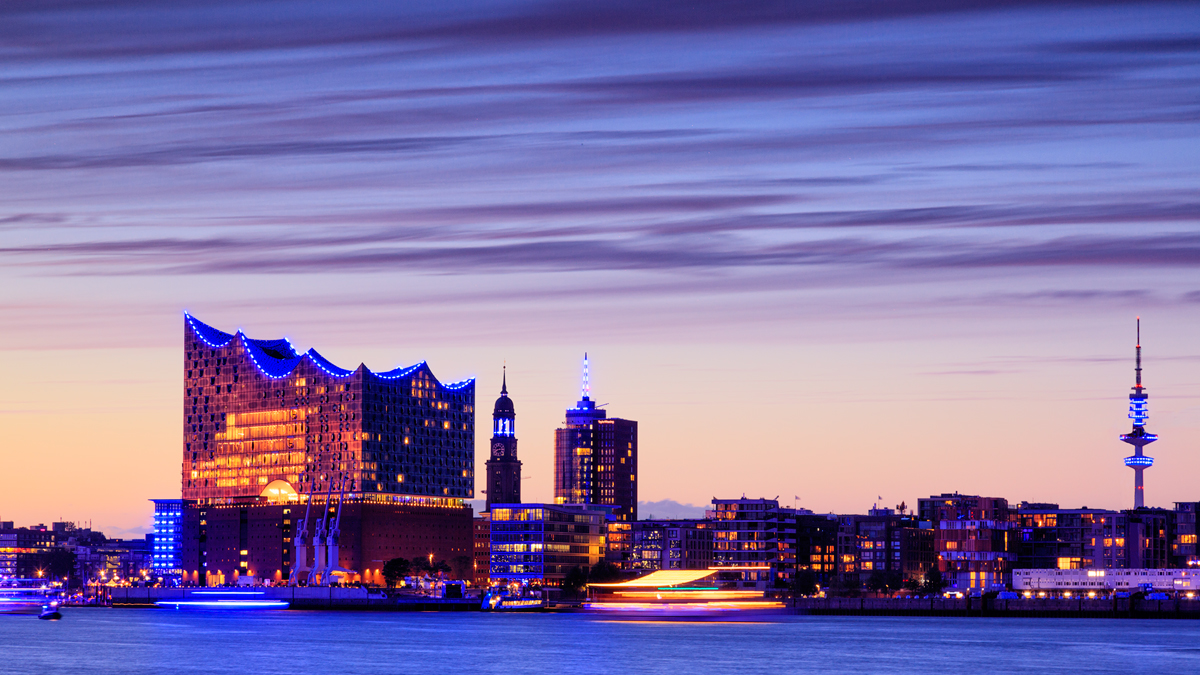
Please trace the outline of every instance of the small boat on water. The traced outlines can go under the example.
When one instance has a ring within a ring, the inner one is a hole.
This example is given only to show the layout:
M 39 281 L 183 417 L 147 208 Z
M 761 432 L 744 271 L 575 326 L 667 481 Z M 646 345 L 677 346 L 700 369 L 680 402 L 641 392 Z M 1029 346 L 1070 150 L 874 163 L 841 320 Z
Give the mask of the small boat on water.
M 64 598 L 64 590 L 41 579 L 11 579 L 0 582 L 0 614 L 19 615 L 35 615 L 44 620 L 57 620 L 63 618 L 60 611 Z
M 505 594 L 493 590 L 485 594 L 481 601 L 483 611 L 511 612 L 516 611 L 540 611 L 546 606 L 541 598 L 531 598 Z
M 585 611 L 611 619 L 653 621 L 757 621 L 767 617 L 788 613 L 784 603 L 766 596 L 762 591 L 727 589 L 721 588 L 710 580 L 722 568 L 711 568 L 707 570 L 660 570 L 630 581 L 602 584 L 589 584 L 589 600 L 582 606 Z

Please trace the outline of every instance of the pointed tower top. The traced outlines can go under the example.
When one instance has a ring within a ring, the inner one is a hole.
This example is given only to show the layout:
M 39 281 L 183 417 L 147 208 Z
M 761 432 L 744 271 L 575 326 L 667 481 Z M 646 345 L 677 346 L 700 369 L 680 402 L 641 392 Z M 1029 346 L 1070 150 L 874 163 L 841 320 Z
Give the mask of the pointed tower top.
M 585 352 L 583 364 L 582 395 L 582 400 L 588 400 L 590 396 L 589 364 L 588 354 Z
M 1136 328 L 1137 337 L 1136 342 L 1136 367 L 1135 365 L 1136 381 L 1135 390 L 1139 390 L 1143 388 L 1142 383 L 1141 352 L 1140 337 L 1140 316 L 1137 317 Z
M 506 380 L 506 362 L 503 367 L 502 384 L 501 396 L 507 396 L 508 392 L 507 393 Z

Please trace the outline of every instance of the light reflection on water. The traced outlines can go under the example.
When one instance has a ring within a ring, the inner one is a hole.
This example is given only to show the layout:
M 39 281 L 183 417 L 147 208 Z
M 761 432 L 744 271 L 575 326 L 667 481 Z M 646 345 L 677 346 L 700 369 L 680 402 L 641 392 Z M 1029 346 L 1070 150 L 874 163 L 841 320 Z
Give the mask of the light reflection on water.
M 0 673 L 176 674 L 211 673 L 314 675 L 480 673 L 682 673 L 927 673 L 941 675 L 972 671 L 992 673 L 1136 673 L 1195 672 L 1200 669 L 1200 621 L 1145 620 L 844 617 L 783 617 L 777 622 L 727 623 L 630 622 L 598 620 L 579 614 L 507 615 L 477 613 L 231 612 L 124 609 L 67 609 L 61 622 L 44 622 L 32 617 L 0 616 Z

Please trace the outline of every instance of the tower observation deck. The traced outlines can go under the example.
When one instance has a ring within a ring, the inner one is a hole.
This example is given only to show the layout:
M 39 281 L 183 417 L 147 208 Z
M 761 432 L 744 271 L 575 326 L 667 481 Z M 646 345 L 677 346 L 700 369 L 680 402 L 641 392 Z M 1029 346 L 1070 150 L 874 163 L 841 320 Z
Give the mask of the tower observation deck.
M 1135 384 L 1129 397 L 1129 417 L 1132 421 L 1132 432 L 1120 436 L 1121 440 L 1135 447 L 1134 455 L 1124 458 L 1124 464 L 1135 471 L 1134 508 L 1144 508 L 1144 489 L 1143 474 L 1145 469 L 1153 465 L 1154 459 L 1143 454 L 1143 447 L 1157 440 L 1157 435 L 1149 433 L 1145 430 L 1145 424 L 1148 418 L 1148 396 L 1142 383 L 1140 332 L 1140 316 L 1137 322 L 1136 364 L 1135 371 L 1136 377 Z

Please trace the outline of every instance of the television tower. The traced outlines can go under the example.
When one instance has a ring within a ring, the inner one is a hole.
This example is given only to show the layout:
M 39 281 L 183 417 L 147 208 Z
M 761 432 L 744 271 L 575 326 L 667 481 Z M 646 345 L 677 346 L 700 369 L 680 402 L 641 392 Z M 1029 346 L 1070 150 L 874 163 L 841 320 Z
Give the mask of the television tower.
M 1142 383 L 1140 332 L 1140 316 L 1137 323 L 1136 368 L 1135 366 L 1136 381 L 1129 398 L 1129 417 L 1132 421 L 1133 427 L 1130 433 L 1121 435 L 1121 440 L 1134 446 L 1135 454 L 1124 459 L 1125 465 L 1133 469 L 1135 473 L 1134 508 L 1144 508 L 1144 494 L 1143 471 L 1153 465 L 1154 459 L 1143 454 L 1143 447 L 1157 440 L 1157 435 L 1147 433 L 1144 427 L 1148 416 L 1148 396 L 1145 392 Z

